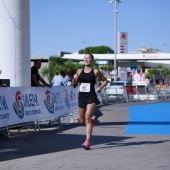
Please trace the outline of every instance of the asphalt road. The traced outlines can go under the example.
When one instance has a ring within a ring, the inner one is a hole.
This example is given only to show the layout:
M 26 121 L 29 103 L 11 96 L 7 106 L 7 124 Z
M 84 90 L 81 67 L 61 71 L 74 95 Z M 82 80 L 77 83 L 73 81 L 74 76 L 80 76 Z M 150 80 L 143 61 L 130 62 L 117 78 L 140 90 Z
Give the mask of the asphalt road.
M 8 139 L 2 135 L 0 135 L 0 170 L 74 170 L 85 170 L 89 169 L 96 170 L 113 170 L 111 169 L 120 170 L 170 170 L 170 135 L 133 135 L 125 134 L 125 129 L 128 122 L 128 105 L 146 104 L 148 103 L 120 103 L 118 104 L 109 104 L 97 107 L 95 113 L 97 117 L 96 125 L 93 130 L 93 134 L 91 142 L 91 150 L 85 150 L 81 148 L 81 144 L 85 141 L 85 126 L 77 122 L 78 114 L 75 114 L 75 123 L 62 127 L 58 129 L 54 127 L 48 128 L 42 128 L 40 132 L 35 132 L 32 130 L 24 130 L 17 133 L 12 130 L 12 138 Z

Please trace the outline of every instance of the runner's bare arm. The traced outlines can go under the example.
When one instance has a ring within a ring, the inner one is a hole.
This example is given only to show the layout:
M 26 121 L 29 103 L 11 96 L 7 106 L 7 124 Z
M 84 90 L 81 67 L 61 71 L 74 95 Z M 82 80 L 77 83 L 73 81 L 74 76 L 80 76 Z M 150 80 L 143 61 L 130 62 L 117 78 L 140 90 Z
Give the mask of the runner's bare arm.
M 97 78 L 98 76 L 101 81 L 102 79 L 102 83 L 101 86 L 96 89 L 96 92 L 101 92 L 102 89 L 104 89 L 102 88 L 106 86 L 108 82 L 107 81 L 106 77 L 100 72 L 100 70 L 95 69 L 95 74 Z
M 83 69 L 78 69 L 76 73 L 77 74 L 74 74 L 72 82 L 72 86 L 75 87 L 78 85 L 78 81 L 80 74 L 82 70 Z

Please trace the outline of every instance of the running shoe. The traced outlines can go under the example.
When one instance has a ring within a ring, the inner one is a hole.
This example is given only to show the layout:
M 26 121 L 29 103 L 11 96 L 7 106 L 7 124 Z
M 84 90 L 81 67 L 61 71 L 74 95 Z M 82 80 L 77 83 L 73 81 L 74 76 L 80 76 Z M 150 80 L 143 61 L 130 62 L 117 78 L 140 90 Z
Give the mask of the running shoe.
M 92 127 L 94 127 L 95 123 L 96 117 L 94 114 L 92 117 Z
M 82 148 L 84 148 L 86 150 L 90 150 L 90 143 L 87 141 L 86 141 L 82 144 Z

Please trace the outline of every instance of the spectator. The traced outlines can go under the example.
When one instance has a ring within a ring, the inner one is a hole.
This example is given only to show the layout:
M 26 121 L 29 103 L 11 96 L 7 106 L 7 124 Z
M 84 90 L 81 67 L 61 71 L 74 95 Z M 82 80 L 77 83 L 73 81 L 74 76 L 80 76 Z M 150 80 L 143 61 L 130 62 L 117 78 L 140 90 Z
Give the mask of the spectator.
M 73 77 L 76 72 L 74 69 L 70 69 L 64 79 L 63 83 L 66 87 L 67 86 L 71 85 Z
M 71 85 L 71 81 L 69 76 L 68 73 L 67 73 L 63 80 L 63 84 L 64 86 Z
M 127 82 L 128 80 L 131 86 L 132 84 L 132 74 L 133 73 L 129 72 L 128 73 Z
M 63 86 L 64 84 L 63 83 L 65 75 L 65 72 L 64 71 L 60 71 L 60 74 L 59 75 L 55 75 L 52 80 L 51 83 L 52 86 Z
M 120 81 L 120 77 L 117 77 L 116 81 Z
M 31 71 L 31 85 L 32 87 L 36 87 L 40 86 L 41 87 L 45 87 L 45 86 L 49 87 L 49 83 L 48 85 L 45 81 L 40 75 L 38 70 L 42 67 L 41 66 L 42 61 L 38 59 L 34 61 L 34 66 L 32 66 Z
M 152 85 L 155 85 L 154 82 L 153 78 L 152 80 L 151 78 L 149 82 L 151 86 Z

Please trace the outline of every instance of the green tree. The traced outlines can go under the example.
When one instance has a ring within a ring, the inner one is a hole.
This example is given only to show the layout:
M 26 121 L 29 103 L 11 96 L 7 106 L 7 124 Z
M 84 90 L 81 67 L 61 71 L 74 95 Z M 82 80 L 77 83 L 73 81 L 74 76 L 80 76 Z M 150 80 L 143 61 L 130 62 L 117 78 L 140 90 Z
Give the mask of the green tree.
M 66 60 L 63 66 L 64 66 L 64 71 L 67 72 L 68 72 L 68 70 L 75 67 L 75 63 L 71 60 L 67 60 L 67 62 Z
M 156 67 L 157 71 L 158 69 L 160 73 L 160 77 L 162 78 L 162 71 L 164 68 L 162 67 L 164 66 L 160 64 Z
M 107 68 L 109 70 L 107 71 L 112 71 L 114 68 L 113 64 L 109 64 Z
M 46 75 L 50 83 L 51 81 L 54 76 L 54 75 L 59 74 L 60 71 L 65 71 L 67 73 L 71 68 L 76 70 L 80 68 L 83 68 L 83 65 L 78 62 L 74 62 L 71 60 L 65 60 L 59 57 L 53 56 L 52 55 L 49 59 L 49 66 L 47 67 L 42 68 L 42 72 L 41 73 L 44 78 Z
M 97 69 L 99 68 L 99 65 L 97 60 L 95 58 L 93 62 L 93 67 Z
M 79 54 L 84 54 L 85 51 L 85 53 L 100 54 L 105 54 L 109 53 L 113 54 L 114 53 L 114 49 L 113 51 L 110 47 L 106 46 L 96 46 L 94 47 L 87 47 L 84 49 L 79 50 Z
M 162 71 L 162 75 L 165 83 L 168 84 L 168 77 L 170 74 L 170 70 L 167 68 L 163 68 Z
M 148 74 L 145 75 L 145 79 L 146 78 L 150 76 L 150 78 L 152 78 L 155 85 L 156 83 L 155 78 L 156 70 L 158 69 L 154 68 L 152 68 L 148 70 Z
M 151 79 L 152 78 L 150 74 L 148 73 L 146 73 L 145 76 L 146 79 Z
M 51 81 L 54 76 L 54 75 L 59 74 L 60 71 L 65 70 L 63 68 L 64 62 L 62 58 L 54 56 L 51 56 L 49 60 L 49 67 L 48 65 L 49 73 L 49 81 Z
M 104 74 L 104 71 L 109 71 L 109 72 L 113 70 L 114 68 L 115 67 L 111 64 L 107 65 L 101 65 L 100 68 L 101 69 L 103 74 Z M 107 78 L 107 75 L 106 76 Z
M 108 70 L 107 69 L 107 65 L 101 65 L 100 68 L 102 70 L 102 74 L 104 74 L 104 71 Z
M 41 72 L 42 76 L 43 77 L 47 76 L 47 77 L 49 81 L 49 68 L 48 67 L 44 67 Z
M 80 62 L 75 62 L 75 64 L 73 68 L 73 69 L 77 70 L 80 69 L 84 67 L 84 65 L 79 63 Z

